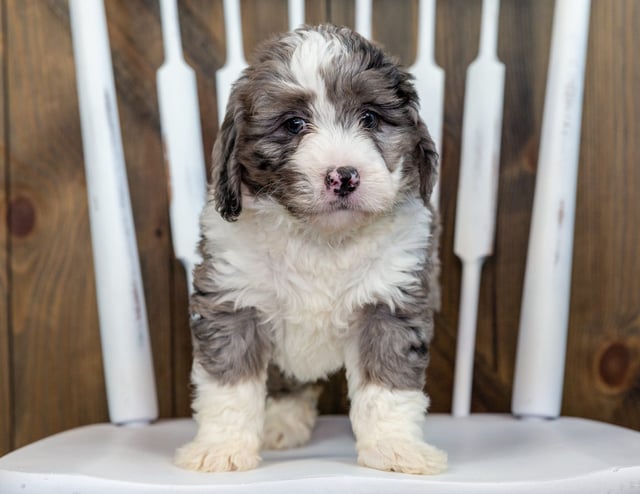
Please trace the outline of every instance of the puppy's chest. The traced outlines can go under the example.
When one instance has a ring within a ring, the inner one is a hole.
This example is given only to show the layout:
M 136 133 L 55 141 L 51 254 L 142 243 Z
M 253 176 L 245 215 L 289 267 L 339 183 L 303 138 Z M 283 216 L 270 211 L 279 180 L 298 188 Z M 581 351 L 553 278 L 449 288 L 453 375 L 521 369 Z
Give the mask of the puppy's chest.
M 359 304 L 354 304 L 354 293 L 366 275 L 366 269 L 357 262 L 344 262 L 331 256 L 299 252 L 296 257 L 286 260 L 286 256 L 270 265 L 273 280 L 272 293 L 274 304 L 265 303 L 260 311 L 267 318 L 272 318 L 274 350 L 273 359 L 284 371 L 294 375 L 301 380 L 313 380 L 323 377 L 341 367 L 344 362 L 343 343 L 353 330 L 353 324 L 359 312 Z M 372 300 L 372 295 L 366 295 L 366 301 Z
M 346 339 L 352 336 L 362 314 L 362 308 L 369 304 L 384 303 L 392 306 L 401 301 L 405 288 L 419 282 L 419 273 L 424 263 L 429 235 L 428 228 L 416 228 L 416 224 L 394 224 L 338 245 L 319 242 L 311 242 L 304 238 L 268 231 L 246 228 L 227 238 L 234 244 L 218 253 L 218 282 L 237 307 L 255 307 L 272 331 L 274 346 L 274 360 L 284 370 L 304 381 L 323 377 L 342 366 L 344 362 L 343 347 Z
M 249 304 L 261 310 L 268 319 L 280 321 L 287 327 L 299 327 L 301 332 L 316 331 L 326 333 L 344 334 L 361 308 L 368 304 L 391 300 L 399 287 L 415 281 L 413 276 L 421 261 L 406 253 L 390 252 L 390 238 L 383 241 L 364 241 L 335 246 L 306 242 L 298 238 L 283 237 L 256 244 L 244 258 L 252 257 L 253 270 L 242 269 Z M 403 261 L 406 266 L 399 268 Z
M 326 246 L 310 245 L 290 238 L 260 255 L 260 271 L 266 275 L 259 280 L 254 280 L 254 298 L 261 313 L 269 323 L 273 332 L 274 351 L 273 360 L 284 370 L 303 380 L 313 380 L 323 377 L 341 367 L 344 362 L 344 341 L 353 334 L 363 307 L 388 297 L 398 280 L 393 280 L 393 272 L 376 258 L 376 245 L 353 245 L 330 248 Z
M 310 245 L 298 239 L 289 238 L 260 255 L 260 271 L 267 275 L 255 281 L 255 297 L 264 299 L 258 305 L 265 315 L 280 321 L 288 328 L 298 327 L 300 332 L 314 332 L 345 334 L 355 311 L 367 303 L 373 303 L 386 288 L 383 279 L 388 277 L 384 270 L 380 271 L 373 246 L 366 248 L 354 245 L 332 248 L 328 246 Z

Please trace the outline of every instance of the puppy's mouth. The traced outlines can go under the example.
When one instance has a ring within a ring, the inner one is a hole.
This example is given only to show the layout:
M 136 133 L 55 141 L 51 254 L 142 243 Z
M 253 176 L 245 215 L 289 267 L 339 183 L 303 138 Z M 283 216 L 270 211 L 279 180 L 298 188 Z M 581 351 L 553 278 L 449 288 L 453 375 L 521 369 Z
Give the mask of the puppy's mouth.
M 360 211 L 361 207 L 354 202 L 350 197 L 342 197 L 332 201 L 327 205 L 326 212 L 330 213 L 338 211 Z
M 371 219 L 377 215 L 378 211 L 371 210 L 354 196 L 335 198 L 316 209 L 306 218 L 310 223 L 324 230 L 335 232 L 341 231 L 345 232 L 352 231 L 367 223 Z
M 305 221 L 317 228 L 326 231 L 334 233 L 341 232 L 352 232 L 359 229 L 362 225 L 368 223 L 368 219 L 372 217 L 371 213 L 347 204 L 337 204 L 307 216 Z

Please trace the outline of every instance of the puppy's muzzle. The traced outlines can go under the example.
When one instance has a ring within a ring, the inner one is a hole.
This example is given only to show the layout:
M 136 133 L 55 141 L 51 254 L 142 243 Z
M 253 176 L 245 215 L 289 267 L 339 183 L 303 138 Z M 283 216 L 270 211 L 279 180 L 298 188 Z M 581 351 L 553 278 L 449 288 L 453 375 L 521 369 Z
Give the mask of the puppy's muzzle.
M 356 190 L 360 183 L 360 177 L 356 168 L 348 166 L 344 166 L 328 171 L 325 180 L 326 187 L 336 195 L 340 197 L 344 197 L 350 194 Z

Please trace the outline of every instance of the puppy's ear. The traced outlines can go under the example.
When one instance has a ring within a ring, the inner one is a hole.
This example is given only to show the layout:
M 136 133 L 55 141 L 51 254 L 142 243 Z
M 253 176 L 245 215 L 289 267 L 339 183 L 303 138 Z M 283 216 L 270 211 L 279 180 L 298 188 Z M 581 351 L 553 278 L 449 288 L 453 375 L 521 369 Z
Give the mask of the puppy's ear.
M 431 193 L 437 179 L 437 166 L 439 157 L 434 143 L 422 119 L 418 118 L 417 120 L 418 142 L 415 149 L 414 158 L 418 168 L 420 183 L 420 194 L 426 206 L 429 204 Z
M 215 142 L 212 154 L 212 183 L 217 211 L 227 221 L 236 221 L 242 209 L 241 192 L 241 169 L 236 156 L 237 125 L 239 125 L 237 117 L 239 105 L 236 97 L 232 93 L 227 109 L 225 117 Z

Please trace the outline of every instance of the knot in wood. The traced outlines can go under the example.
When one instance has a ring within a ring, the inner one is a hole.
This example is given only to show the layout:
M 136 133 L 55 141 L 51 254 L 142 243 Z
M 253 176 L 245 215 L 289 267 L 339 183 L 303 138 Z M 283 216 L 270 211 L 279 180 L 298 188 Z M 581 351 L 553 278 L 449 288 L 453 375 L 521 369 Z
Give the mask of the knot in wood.
M 33 231 L 36 221 L 36 212 L 32 201 L 24 196 L 19 196 L 9 202 L 8 221 L 8 227 L 11 234 L 17 237 L 26 237 Z
M 601 349 L 596 359 L 597 373 L 597 377 L 601 385 L 607 392 L 614 393 L 624 392 L 633 384 L 633 359 L 632 350 L 624 341 L 615 341 L 608 344 Z

